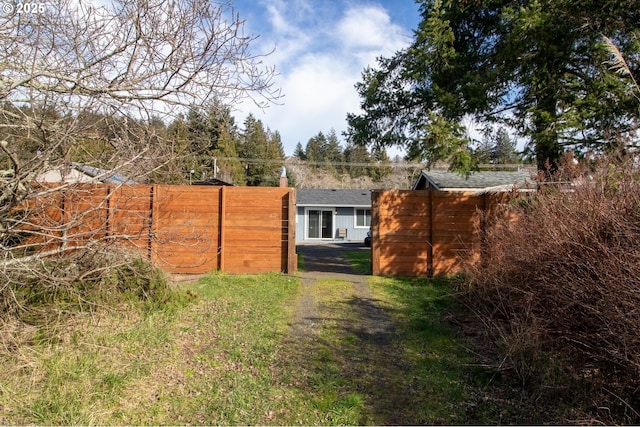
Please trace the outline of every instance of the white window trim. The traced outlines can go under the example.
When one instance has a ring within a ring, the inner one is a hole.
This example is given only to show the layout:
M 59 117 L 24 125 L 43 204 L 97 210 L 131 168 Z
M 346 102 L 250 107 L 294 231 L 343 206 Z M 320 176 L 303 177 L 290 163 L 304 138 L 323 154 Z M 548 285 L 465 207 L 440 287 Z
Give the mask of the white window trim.
M 307 240 L 317 241 L 326 240 L 333 240 L 333 235 L 331 238 L 315 237 L 309 237 L 309 210 L 328 211 L 333 211 L 335 214 L 335 209 L 331 209 L 327 208 L 327 205 L 319 205 L 317 206 L 311 206 L 305 207 L 305 212 L 304 217 L 305 221 L 304 228 L 304 239 Z M 335 215 L 333 215 L 332 220 L 332 231 L 335 227 Z
M 354 228 L 357 229 L 369 229 L 371 224 L 363 226 L 359 226 L 357 222 L 358 218 L 358 210 L 362 210 L 365 211 L 365 219 L 366 217 L 366 211 L 369 211 L 369 217 L 370 221 L 369 222 L 371 223 L 372 212 L 372 208 L 354 208 Z

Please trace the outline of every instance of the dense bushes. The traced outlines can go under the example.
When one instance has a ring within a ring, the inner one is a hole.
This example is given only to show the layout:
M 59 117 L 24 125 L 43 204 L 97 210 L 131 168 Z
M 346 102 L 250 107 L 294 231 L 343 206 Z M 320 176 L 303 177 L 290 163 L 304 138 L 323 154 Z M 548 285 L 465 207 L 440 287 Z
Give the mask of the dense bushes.
M 608 423 L 640 423 L 640 171 L 634 161 L 601 164 L 571 180 L 571 185 L 552 186 L 527 197 L 514 200 L 507 208 L 518 217 L 517 221 L 499 220 L 486 234 L 486 250 L 482 262 L 470 269 L 468 303 L 479 316 L 511 367 L 525 385 L 536 392 L 538 398 L 567 399 L 570 406 L 582 408 L 583 414 Z

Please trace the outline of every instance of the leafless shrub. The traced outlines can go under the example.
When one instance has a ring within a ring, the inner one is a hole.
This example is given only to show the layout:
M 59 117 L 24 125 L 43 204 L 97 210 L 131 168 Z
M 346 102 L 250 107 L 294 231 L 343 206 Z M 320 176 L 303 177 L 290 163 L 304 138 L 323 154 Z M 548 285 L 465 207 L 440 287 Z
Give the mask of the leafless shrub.
M 71 192 L 73 165 L 78 164 L 102 169 L 91 181 L 100 182 L 117 173 L 142 183 L 148 180 L 174 182 L 180 173 L 180 158 L 187 150 L 168 132 L 166 124 L 187 111 L 229 105 L 247 97 L 263 108 L 281 96 L 274 84 L 275 70 L 262 62 L 266 54 L 251 51 L 254 35 L 244 34 L 244 23 L 229 3 L 188 0 L 117 0 L 103 3 L 60 0 L 44 4 L 32 13 L 2 13 L 0 17 L 0 210 L 0 284 L 2 312 L 12 311 L 10 304 L 19 304 L 20 299 L 12 296 L 21 286 L 26 289 L 38 282 L 43 292 L 55 293 L 80 276 L 67 270 L 80 261 L 100 252 L 101 236 L 91 234 L 91 225 L 87 220 L 94 212 L 77 209 L 74 219 L 64 203 L 52 219 L 47 217 L 47 200 Z M 47 185 L 49 172 L 58 173 L 57 185 Z M 82 234 L 82 246 L 74 243 L 78 233 Z M 94 272 L 103 271 L 104 265 L 98 262 Z M 120 259 L 110 259 L 118 267 Z
M 557 186 L 547 184 L 536 194 L 513 201 L 508 208 L 518 216 L 518 221 L 500 219 L 487 231 L 483 261 L 469 270 L 468 304 L 480 318 L 523 384 L 537 387 L 555 398 L 565 396 L 606 423 L 636 423 L 640 421 L 640 248 L 640 174 L 636 158 L 627 158 L 623 161 L 609 158 L 580 173 L 571 172 L 572 182 Z

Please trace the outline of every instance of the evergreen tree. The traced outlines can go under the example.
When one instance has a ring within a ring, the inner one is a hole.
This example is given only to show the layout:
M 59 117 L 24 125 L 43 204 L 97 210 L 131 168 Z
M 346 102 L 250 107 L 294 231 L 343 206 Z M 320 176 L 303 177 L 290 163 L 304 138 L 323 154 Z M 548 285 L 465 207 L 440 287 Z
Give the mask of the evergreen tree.
M 299 142 L 298 142 L 295 148 L 293 155 L 297 158 L 304 161 L 305 159 L 306 161 L 306 155 L 301 143 Z
M 371 176 L 375 181 L 379 181 L 391 174 L 393 170 L 391 164 L 391 162 L 385 149 L 380 147 L 375 147 L 373 150 L 372 157 L 376 163 L 376 167 L 372 168 L 369 172 L 369 176 Z
M 245 180 L 244 167 L 238 158 L 237 147 L 239 143 L 239 135 L 234 118 L 230 115 L 230 111 L 228 111 L 221 119 L 218 124 L 218 128 L 219 132 L 217 146 L 212 153 L 214 160 L 214 168 L 211 176 L 236 185 L 245 185 Z
M 356 145 L 352 143 L 347 143 L 344 152 L 344 157 L 347 164 L 346 171 L 352 178 L 363 176 L 367 176 L 369 173 L 368 167 L 360 165 L 363 164 L 371 164 L 371 157 L 366 147 L 361 145 Z
M 333 171 L 336 173 L 342 173 L 343 169 L 342 164 L 344 160 L 343 152 L 337 137 L 335 130 L 332 128 L 326 138 L 325 146 L 323 148 L 323 154 L 324 160 L 329 166 L 326 168 Z
M 312 164 L 313 168 L 317 167 L 317 163 L 324 162 L 323 147 L 326 143 L 326 138 L 322 132 L 319 132 L 317 135 L 309 139 L 306 145 L 305 152 L 305 156 L 307 161 Z
M 506 164 L 519 162 L 519 157 L 516 148 L 516 141 L 512 139 L 504 127 L 500 127 L 496 132 L 494 141 L 495 141 L 493 149 L 492 158 L 496 164 Z
M 279 133 L 265 130 L 263 123 L 251 114 L 245 119 L 244 126 L 244 132 L 238 153 L 240 157 L 246 159 L 246 163 L 245 176 L 247 185 L 252 186 L 270 186 L 277 185 L 279 177 L 279 170 L 283 162 L 284 156 L 284 151 Z
M 280 133 L 277 130 L 272 132 L 269 128 L 267 132 L 268 134 L 268 139 L 269 157 L 274 160 L 283 160 L 285 156 L 284 149 Z
M 494 146 L 492 137 L 493 137 L 491 129 L 489 128 L 483 132 L 482 137 L 477 147 L 473 152 L 473 159 L 475 163 L 480 164 L 489 164 L 493 162 L 493 156 Z
M 225 175 L 238 179 L 240 167 L 239 163 L 228 160 L 223 160 L 218 164 L 217 157 L 238 157 L 235 153 L 235 147 L 238 141 L 238 133 L 229 107 L 214 104 L 205 112 L 193 109 L 188 112 L 186 123 L 186 129 L 189 141 L 188 146 L 190 154 L 185 165 L 185 176 L 197 180 L 210 178 L 217 174 L 214 167 L 223 168 Z
M 389 58 L 380 58 L 378 67 L 366 69 L 357 89 L 362 99 L 362 115 L 348 114 L 349 136 L 355 143 L 404 146 L 412 157 L 433 161 L 444 158 L 451 160 L 454 168 L 464 171 L 473 165 L 461 121 L 470 114 L 479 122 L 510 123 L 534 146 L 538 169 L 554 168 L 566 146 L 604 150 L 618 147 L 624 138 L 634 136 L 640 113 L 630 88 L 633 79 L 619 77 L 611 67 L 610 52 L 602 36 L 607 35 L 626 58 L 635 81 L 640 80 L 640 15 L 637 1 L 553 0 L 489 1 L 420 0 L 422 20 L 416 30 L 413 44 Z
M 484 131 L 482 139 L 473 154 L 475 161 L 480 164 L 504 164 L 517 163 L 521 161 L 520 157 L 516 150 L 516 141 L 512 138 L 504 127 L 499 127 L 496 131 L 491 128 Z

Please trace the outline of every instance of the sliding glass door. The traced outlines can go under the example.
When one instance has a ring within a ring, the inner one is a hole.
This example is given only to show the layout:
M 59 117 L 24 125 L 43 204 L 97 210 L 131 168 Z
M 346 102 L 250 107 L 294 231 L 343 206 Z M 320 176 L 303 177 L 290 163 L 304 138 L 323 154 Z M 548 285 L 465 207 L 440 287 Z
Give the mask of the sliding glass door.
M 308 229 L 307 227 L 308 238 L 329 239 L 333 237 L 333 210 L 308 210 Z

